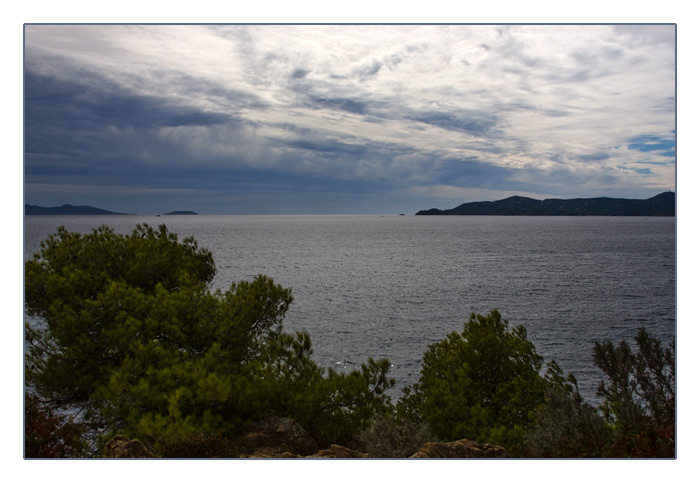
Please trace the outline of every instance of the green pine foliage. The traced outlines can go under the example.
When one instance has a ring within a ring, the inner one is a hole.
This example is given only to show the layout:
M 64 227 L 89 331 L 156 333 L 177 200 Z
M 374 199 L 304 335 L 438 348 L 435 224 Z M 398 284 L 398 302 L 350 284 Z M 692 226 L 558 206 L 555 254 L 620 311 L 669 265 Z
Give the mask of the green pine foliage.
M 424 355 L 420 379 L 402 398 L 400 410 L 405 416 L 424 420 L 437 437 L 445 441 L 467 438 L 476 441 L 503 445 L 512 456 L 522 453 L 525 433 L 534 425 L 536 410 L 544 404 L 546 381 L 540 374 L 542 359 L 536 352 L 523 326 L 508 328 L 508 322 L 495 310 L 485 316 L 472 314 L 461 333 L 451 332 L 445 339 L 429 346 Z
M 341 442 L 368 426 L 373 416 L 389 403 L 384 391 L 394 384 L 387 376 L 390 362 L 369 360 L 358 370 L 345 375 L 323 370 L 313 363 L 310 337 L 306 333 L 284 334 L 282 320 L 293 299 L 290 291 L 264 276 L 232 284 L 228 290 L 208 290 L 216 270 L 210 252 L 199 248 L 193 238 L 180 241 L 162 225 L 157 229 L 141 224 L 129 235 L 120 235 L 103 225 L 86 235 L 71 233 L 62 228 L 43 243 L 41 252 L 25 263 L 25 299 L 28 313 L 44 321 L 38 328 L 26 324 L 26 382 L 53 408 L 74 410 L 102 443 L 116 432 L 137 438 L 156 451 L 214 434 L 233 438 L 248 422 L 271 415 L 298 418 L 319 441 Z

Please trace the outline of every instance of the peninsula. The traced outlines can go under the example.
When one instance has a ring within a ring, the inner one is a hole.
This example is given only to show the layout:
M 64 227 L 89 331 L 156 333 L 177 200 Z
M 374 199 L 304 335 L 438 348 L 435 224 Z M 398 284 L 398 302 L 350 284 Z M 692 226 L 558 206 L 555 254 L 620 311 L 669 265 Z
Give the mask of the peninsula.
M 191 211 L 173 211 L 171 212 L 163 214 L 165 215 L 198 215 L 198 213 Z
M 25 204 L 25 215 L 126 215 L 129 213 L 122 213 L 114 212 L 90 206 L 81 205 L 77 206 L 67 204 L 57 207 L 45 207 L 27 204 Z
M 434 209 L 418 211 L 415 215 L 490 215 L 513 216 L 675 216 L 675 209 L 676 197 L 674 192 L 664 192 L 645 200 L 600 197 L 600 198 L 554 199 L 539 200 L 518 196 L 513 196 L 502 200 L 465 203 L 454 208 L 445 210 Z

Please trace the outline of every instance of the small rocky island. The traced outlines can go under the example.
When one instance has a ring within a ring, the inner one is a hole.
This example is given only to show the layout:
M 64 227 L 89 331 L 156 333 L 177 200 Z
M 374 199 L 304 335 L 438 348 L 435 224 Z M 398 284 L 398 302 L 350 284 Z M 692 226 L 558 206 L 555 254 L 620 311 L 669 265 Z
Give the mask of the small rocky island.
M 165 215 L 198 215 L 198 213 L 191 211 L 173 211 L 171 212 L 163 214 Z
M 490 202 L 489 201 L 465 203 L 454 208 L 445 210 L 433 209 L 420 211 L 415 215 L 493 215 L 516 216 L 675 216 L 676 196 L 674 192 L 664 192 L 646 200 L 599 197 L 601 198 L 553 199 L 538 200 L 519 196 L 513 196 L 502 200 Z

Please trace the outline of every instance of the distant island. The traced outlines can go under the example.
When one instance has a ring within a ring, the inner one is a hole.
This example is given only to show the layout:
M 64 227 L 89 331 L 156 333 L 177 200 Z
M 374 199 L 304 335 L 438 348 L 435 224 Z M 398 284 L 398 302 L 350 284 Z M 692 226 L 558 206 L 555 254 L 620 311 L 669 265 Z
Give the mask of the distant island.
M 43 207 L 29 204 L 25 204 L 25 215 L 128 215 L 128 213 L 122 213 L 114 212 L 90 206 L 81 205 L 77 206 L 67 204 L 57 207 Z
M 163 214 L 165 215 L 198 215 L 198 213 L 191 211 L 173 211 L 171 212 Z
M 675 216 L 675 207 L 676 197 L 674 192 L 665 192 L 644 200 L 601 197 L 597 198 L 553 199 L 538 200 L 519 196 L 513 196 L 502 200 L 465 203 L 454 208 L 445 210 L 434 209 L 418 211 L 415 215 L 493 215 L 516 216 Z

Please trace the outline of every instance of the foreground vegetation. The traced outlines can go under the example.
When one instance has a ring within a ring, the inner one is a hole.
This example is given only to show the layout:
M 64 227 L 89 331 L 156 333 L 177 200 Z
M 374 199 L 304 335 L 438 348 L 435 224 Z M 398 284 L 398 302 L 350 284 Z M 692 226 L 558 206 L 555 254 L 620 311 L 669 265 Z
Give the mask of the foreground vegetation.
M 510 327 L 497 311 L 484 315 L 472 314 L 463 329 L 426 348 L 419 382 L 404 389 L 402 397 L 393 404 L 385 392 L 396 383 L 388 376 L 390 361 L 369 359 L 357 370 L 345 374 L 321 368 L 312 360 L 312 344 L 307 332 L 284 333 L 282 320 L 293 299 L 291 292 L 264 276 L 232 284 L 226 291 L 209 289 L 216 270 L 212 256 L 192 239 L 180 240 L 165 227 L 138 226 L 130 235 L 121 235 L 103 226 L 88 234 L 71 233 L 62 228 L 42 243 L 42 251 L 25 264 L 25 300 L 28 314 L 46 322 L 39 327 L 26 326 L 25 457 L 84 457 L 102 454 L 103 445 L 116 433 L 139 439 L 157 455 L 175 457 L 237 457 L 237 439 L 248 424 L 271 415 L 295 419 L 323 447 L 338 443 L 381 457 L 407 457 L 426 441 L 466 439 L 504 446 L 511 456 L 552 457 L 675 457 L 675 345 L 665 348 L 642 328 L 636 338 L 636 352 L 625 342 L 597 342 L 592 350 L 595 363 L 606 374 L 597 391 L 603 402 L 596 409 L 581 398 L 574 375 L 565 375 L 553 360 L 544 366 L 523 326 Z

